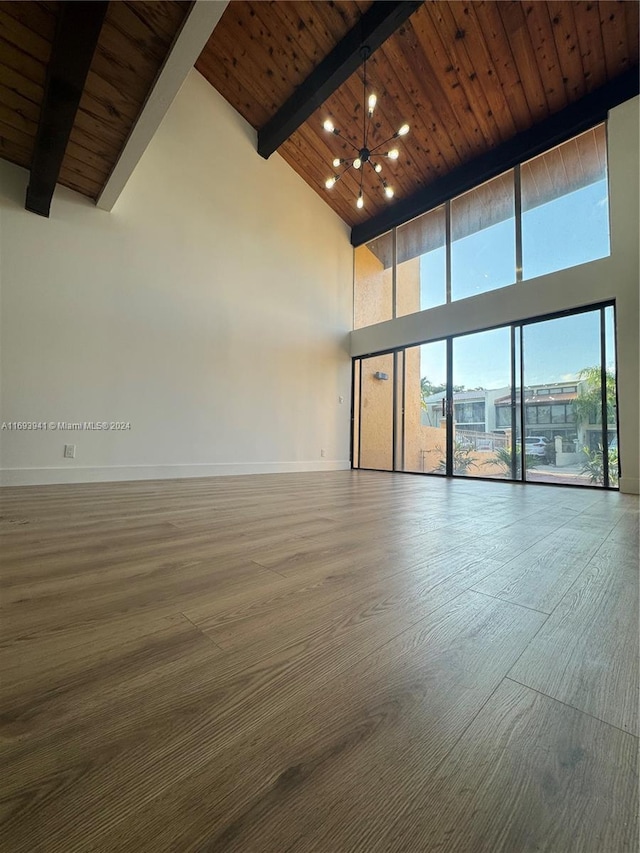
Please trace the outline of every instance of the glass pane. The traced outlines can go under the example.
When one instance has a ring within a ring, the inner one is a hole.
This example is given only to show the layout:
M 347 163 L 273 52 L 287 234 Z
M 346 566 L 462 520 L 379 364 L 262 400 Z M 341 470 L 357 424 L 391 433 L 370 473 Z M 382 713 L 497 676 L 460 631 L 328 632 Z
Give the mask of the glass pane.
M 503 404 L 496 407 L 496 426 L 500 428 L 511 427 L 511 408 L 509 404 Z
M 606 156 L 606 132 L 604 123 L 521 165 L 523 266 L 523 278 L 529 279 L 610 255 L 608 190 Z
M 389 232 L 354 250 L 354 328 L 359 328 L 392 319 L 392 281 L 393 259 L 393 234 Z
M 403 471 L 442 474 L 446 474 L 446 420 L 442 410 L 446 392 L 446 343 L 441 341 L 405 349 L 404 394 L 404 436 Z
M 446 303 L 445 207 L 441 206 L 398 228 L 397 235 L 396 314 L 402 316 Z
M 511 376 L 511 331 L 509 327 L 453 338 L 453 397 L 454 417 L 453 472 L 460 475 L 511 479 L 518 476 L 515 466 L 515 449 L 512 437 L 512 422 L 513 402 Z
M 551 407 L 548 405 L 536 405 L 535 409 L 534 409 L 537 413 L 536 421 L 543 425 L 547 425 L 551 423 Z
M 615 316 L 614 307 L 606 307 L 605 312 L 605 350 L 607 401 L 607 429 L 609 472 L 609 486 L 618 488 L 619 482 L 620 466 L 618 446 L 617 409 L 616 378 Z
M 596 311 L 525 325 L 523 329 L 524 351 L 524 390 L 526 406 L 537 409 L 537 421 L 533 426 L 528 420 L 525 429 L 525 464 L 527 481 L 584 485 L 603 485 L 602 468 L 602 438 L 600 392 L 600 311 Z
M 386 354 L 361 359 L 361 403 L 360 426 L 360 468 L 393 470 L 393 388 L 394 384 L 393 365 L 393 354 Z
M 515 214 L 513 169 L 494 179 L 458 197 L 451 202 L 451 276 L 452 300 L 457 300 L 515 283 Z

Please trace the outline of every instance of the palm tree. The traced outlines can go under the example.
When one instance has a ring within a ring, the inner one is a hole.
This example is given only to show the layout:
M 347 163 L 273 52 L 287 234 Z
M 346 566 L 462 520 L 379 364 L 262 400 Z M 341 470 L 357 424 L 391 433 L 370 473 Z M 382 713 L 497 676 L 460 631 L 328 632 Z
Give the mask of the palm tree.
M 470 468 L 477 467 L 477 465 L 473 458 L 473 447 L 455 440 L 453 446 L 453 474 L 467 474 Z M 434 449 L 441 454 L 438 464 L 434 471 L 446 473 L 446 457 L 445 453 L 440 445 L 436 445 Z
M 581 380 L 585 380 L 573 404 L 576 422 L 589 423 L 602 423 L 602 372 L 599 366 L 583 368 L 578 374 Z M 616 417 L 616 381 L 615 374 L 607 369 L 605 373 L 606 403 L 607 407 L 606 418 L 606 424 L 615 423 Z
M 434 384 L 426 376 L 421 378 L 420 382 L 421 402 L 421 408 L 426 411 L 428 407 L 426 402 L 427 398 L 437 393 L 444 392 L 446 388 L 446 386 L 442 384 Z
M 509 478 L 513 475 L 519 479 L 521 468 L 521 447 L 517 444 L 515 450 L 515 473 L 512 467 L 512 449 L 509 447 L 497 447 L 494 451 L 494 455 L 482 464 L 488 466 L 499 466 L 502 470 L 505 477 Z M 540 461 L 539 457 L 529 454 L 525 452 L 525 464 L 527 469 L 534 466 Z
M 573 404 L 577 422 L 596 424 L 602 424 L 602 372 L 599 366 L 585 368 L 579 372 L 579 378 L 586 380 Z M 583 447 L 584 460 L 582 469 L 582 473 L 588 475 L 591 482 L 599 485 L 604 483 L 604 451 L 601 443 L 596 449 L 592 451 L 588 446 Z M 605 373 L 606 407 L 606 425 L 616 423 L 616 383 L 615 374 L 607 369 Z M 617 485 L 618 479 L 618 454 L 617 447 L 609 447 L 607 453 L 610 484 Z
M 446 385 L 442 383 L 432 383 L 426 376 L 421 378 L 420 382 L 421 402 L 421 406 L 423 410 L 427 410 L 428 406 L 426 400 L 433 395 L 446 392 Z M 465 390 L 465 385 L 454 385 L 452 389 L 453 393 L 457 393 Z
M 591 451 L 586 447 L 584 448 L 585 460 L 583 464 L 581 473 L 588 475 L 590 482 L 597 485 L 604 485 L 604 466 L 603 462 L 604 456 L 602 445 L 599 445 L 596 450 Z M 609 481 L 610 485 L 617 486 L 619 477 L 618 470 L 618 452 L 617 447 L 608 449 L 608 461 Z

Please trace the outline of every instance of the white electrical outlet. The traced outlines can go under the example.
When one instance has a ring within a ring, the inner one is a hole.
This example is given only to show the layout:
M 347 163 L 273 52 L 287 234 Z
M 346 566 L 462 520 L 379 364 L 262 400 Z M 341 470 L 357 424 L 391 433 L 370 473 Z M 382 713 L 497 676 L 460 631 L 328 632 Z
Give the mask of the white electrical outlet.
M 323 447 L 320 452 L 321 456 L 322 457 L 326 457 L 326 451 Z
M 341 394 L 341 396 L 339 396 L 339 403 L 342 404 L 344 403 L 344 398 Z
M 64 445 L 64 458 L 68 458 L 72 459 L 76 457 L 75 456 L 76 446 L 71 444 L 72 445 Z

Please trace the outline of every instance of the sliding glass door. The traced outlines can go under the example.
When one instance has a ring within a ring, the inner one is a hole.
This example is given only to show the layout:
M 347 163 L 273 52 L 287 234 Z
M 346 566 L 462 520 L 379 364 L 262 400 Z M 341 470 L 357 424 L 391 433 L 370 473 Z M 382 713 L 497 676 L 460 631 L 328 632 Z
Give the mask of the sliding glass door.
M 514 363 L 511 328 L 504 327 L 453 338 L 452 375 L 453 443 L 453 475 L 507 479 L 521 479 L 516 456 L 515 422 L 516 404 L 514 382 Z
M 445 340 L 404 349 L 403 404 L 403 465 L 401 470 L 417 473 L 427 473 L 445 475 L 447 471 L 448 424 L 447 411 L 447 345 Z
M 472 333 L 354 360 L 354 467 L 454 476 L 615 488 L 619 479 L 615 358 L 615 323 L 613 306 L 609 305 L 543 319 L 537 318 L 494 329 Z
M 600 309 L 524 325 L 522 331 L 525 435 L 524 440 L 526 477 L 527 481 L 577 485 L 618 486 L 617 451 L 615 362 L 613 342 L 613 307 Z M 603 410 L 606 414 L 603 427 Z

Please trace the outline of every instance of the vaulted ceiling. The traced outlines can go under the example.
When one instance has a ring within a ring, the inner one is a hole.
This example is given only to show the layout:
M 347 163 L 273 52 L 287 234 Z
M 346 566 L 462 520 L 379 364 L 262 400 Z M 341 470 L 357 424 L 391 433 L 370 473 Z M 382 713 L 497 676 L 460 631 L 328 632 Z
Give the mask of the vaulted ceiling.
M 412 129 L 400 146 L 400 158 L 394 162 L 384 160 L 384 173 L 401 199 L 557 113 L 638 64 L 638 3 L 620 1 L 548 2 L 508 0 L 476 2 L 435 0 L 424 3 L 373 55 L 367 65 L 368 88 L 378 96 L 370 148 L 387 138 L 406 120 Z M 195 66 L 254 128 L 259 129 L 278 111 L 302 81 L 371 6 L 369 0 L 322 2 L 243 2 L 231 2 Z M 332 158 L 353 156 L 352 145 L 362 145 L 363 88 L 360 69 L 351 75 L 279 148 L 279 153 L 346 222 L 353 226 L 383 211 L 388 206 L 375 172 L 365 171 L 365 206 L 361 211 L 355 207 L 360 177 L 353 169 L 329 191 L 323 184 L 333 171 Z M 326 132 L 322 126 L 329 117 L 347 141 Z
M 633 0 L 521 0 L 429 0 L 404 7 L 415 11 L 375 50 L 368 63 L 369 88 L 378 94 L 369 147 L 388 137 L 406 120 L 412 130 L 397 146 L 401 153 L 397 162 L 384 161 L 384 174 L 395 189 L 397 199 L 386 201 L 374 171 L 366 172 L 364 209 L 355 208 L 360 178 L 352 169 L 330 192 L 323 186 L 335 157 L 348 156 L 362 143 L 362 72 L 360 66 L 335 88 L 278 147 L 279 153 L 349 225 L 359 227 L 385 211 L 490 152 L 620 80 L 631 77 L 638 64 L 638 3 Z M 62 155 L 57 181 L 96 201 L 104 193 L 168 63 L 174 56 L 190 20 L 192 29 L 204 29 L 190 44 L 196 68 L 253 127 L 262 132 L 300 92 L 331 54 L 336 52 L 374 9 L 395 5 L 367 0 L 274 0 L 232 0 L 208 39 L 225 4 L 171 0 L 119 0 L 103 5 L 106 9 Z M 0 2 L 0 157 L 32 169 L 63 8 L 80 4 L 33 0 L 29 2 Z M 194 10 L 221 9 L 208 23 L 197 24 Z M 342 130 L 342 138 L 322 130 L 326 117 Z
M 188 4 L 177 2 L 154 2 L 112 2 L 108 6 L 66 150 L 58 182 L 94 200 L 98 196 L 117 160 L 154 80 L 167 55 L 188 11 Z M 31 166 L 49 63 L 61 7 L 61 2 L 1 2 L 0 7 L 0 156 L 27 168 Z

